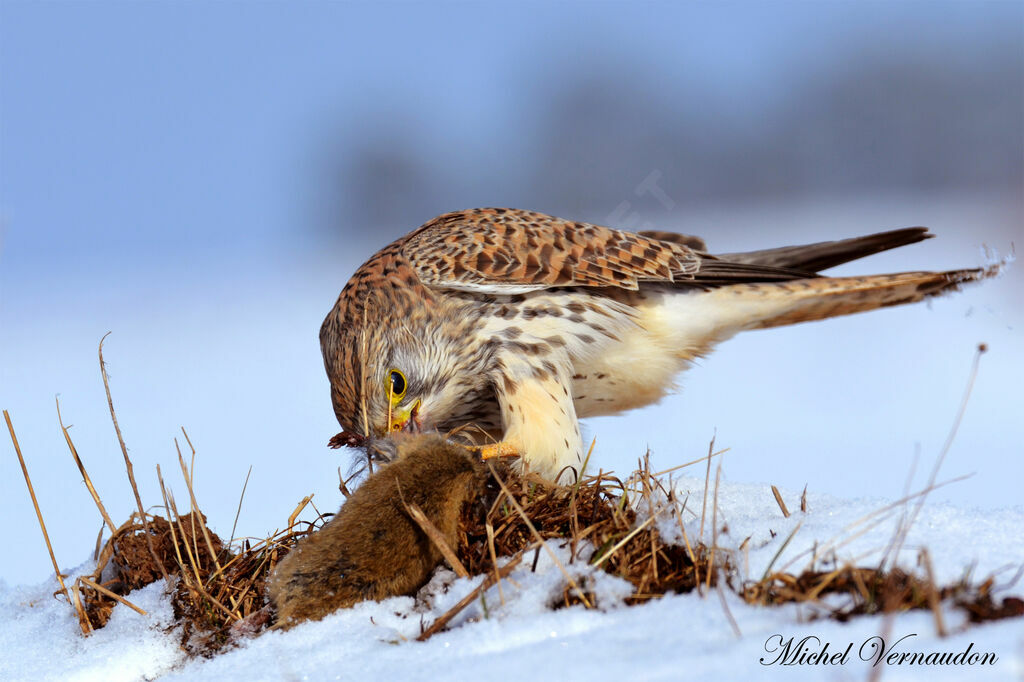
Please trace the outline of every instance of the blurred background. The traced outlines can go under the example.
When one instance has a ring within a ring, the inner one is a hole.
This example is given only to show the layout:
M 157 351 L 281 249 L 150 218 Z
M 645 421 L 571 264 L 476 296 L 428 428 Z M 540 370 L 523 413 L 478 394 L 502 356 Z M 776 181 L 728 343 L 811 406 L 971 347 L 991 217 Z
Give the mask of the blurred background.
M 253 466 L 237 534 L 264 537 L 310 492 L 322 512 L 339 506 L 338 470 L 348 471 L 350 454 L 324 447 L 336 430 L 316 336 L 321 321 L 354 268 L 382 246 L 441 212 L 476 206 L 511 206 L 630 229 L 666 229 L 704 235 L 712 250 L 733 251 L 845 237 L 911 225 L 929 225 L 939 238 L 836 270 L 853 273 L 974 266 L 988 261 L 983 245 L 1005 255 L 1024 238 L 1024 4 L 1017 2 L 432 3 L 122 2 L 31 3 L 0 2 L 0 407 L 9 410 L 62 566 L 73 566 L 90 556 L 101 523 L 59 430 L 54 400 L 114 521 L 124 520 L 134 507 L 104 394 L 95 350 L 104 333 L 114 402 L 144 500 L 157 502 L 156 464 L 184 505 L 174 438 L 190 457 L 181 426 L 196 447 L 196 493 L 215 530 L 228 537 L 249 465 Z M 627 473 L 649 448 L 657 470 L 700 457 L 712 439 L 725 448 L 723 478 L 847 497 L 895 498 L 925 482 L 959 408 L 976 344 L 989 343 L 965 418 L 939 478 L 975 473 L 934 497 L 983 508 L 1022 504 L 1024 276 L 1019 265 L 997 280 L 930 304 L 739 336 L 682 377 L 683 390 L 655 407 L 585 425 L 597 444 L 591 466 Z M 12 445 L 0 435 L 0 508 L 8 550 L 0 575 L 8 583 L 41 582 L 51 570 Z

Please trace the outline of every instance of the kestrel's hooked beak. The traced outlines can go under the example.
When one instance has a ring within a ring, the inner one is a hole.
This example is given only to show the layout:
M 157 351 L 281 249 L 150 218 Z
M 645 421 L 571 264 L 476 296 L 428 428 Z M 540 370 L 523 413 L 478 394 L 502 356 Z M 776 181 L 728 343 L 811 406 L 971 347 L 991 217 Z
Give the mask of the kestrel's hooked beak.
M 419 410 L 421 402 L 418 398 L 412 405 L 404 409 L 397 409 L 392 413 L 391 417 L 390 432 L 403 431 L 416 433 L 420 432 L 422 424 L 419 415 Z

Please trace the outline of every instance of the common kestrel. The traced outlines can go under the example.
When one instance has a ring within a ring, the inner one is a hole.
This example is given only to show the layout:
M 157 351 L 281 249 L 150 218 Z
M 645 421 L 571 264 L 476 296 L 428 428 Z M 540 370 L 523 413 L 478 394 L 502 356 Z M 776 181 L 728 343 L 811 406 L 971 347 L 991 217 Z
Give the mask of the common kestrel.
M 992 268 L 831 278 L 817 272 L 877 252 L 931 238 L 926 228 L 914 227 L 845 240 L 740 253 L 709 255 L 702 239 L 668 232 L 628 232 L 521 210 L 490 208 L 441 215 L 378 252 L 352 275 L 321 327 L 320 338 L 335 414 L 344 431 L 331 442 L 354 444 L 398 430 L 461 430 L 480 444 L 491 443 L 490 453 L 519 453 L 524 466 L 552 480 L 570 480 L 582 467 L 583 445 L 577 419 L 618 413 L 655 402 L 674 388 L 673 378 L 693 361 L 739 331 L 803 322 L 922 300 L 993 274 Z

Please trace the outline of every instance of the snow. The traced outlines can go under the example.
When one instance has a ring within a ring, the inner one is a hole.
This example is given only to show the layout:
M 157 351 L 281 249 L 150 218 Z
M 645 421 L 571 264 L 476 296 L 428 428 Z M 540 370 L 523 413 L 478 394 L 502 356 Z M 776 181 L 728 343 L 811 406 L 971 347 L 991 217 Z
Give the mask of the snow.
M 12 588 L 0 583 L 0 607 L 5 615 L 0 631 L 3 653 L 0 657 L 0 680 L 136 680 L 169 669 L 182 659 L 175 637 L 166 633 L 173 620 L 172 609 L 162 581 L 133 592 L 128 599 L 149 614 L 144 617 L 120 604 L 115 608 L 107 625 L 86 638 L 82 637 L 73 609 L 64 601 L 52 595 L 59 587 L 52 576 L 50 581 L 35 587 Z M 72 576 L 89 572 L 89 566 L 85 564 L 77 571 L 71 571 Z
M 992 666 L 883 666 L 884 679 L 1018 679 L 1024 669 L 1024 622 L 1013 619 L 963 629 L 963 614 L 946 608 L 945 619 L 952 636 L 938 638 L 931 612 L 859 618 L 846 623 L 810 619 L 814 610 L 806 606 L 751 607 L 727 589 L 723 597 L 742 634 L 735 635 L 718 593 L 673 595 L 638 606 L 621 605 L 629 584 L 577 560 L 570 564 L 568 548 L 552 547 L 574 576 L 590 575 L 598 608 L 589 611 L 580 606 L 551 610 L 566 583 L 560 569 L 546 552 L 525 559 L 500 586 L 491 587 L 444 630 L 423 643 L 413 641 L 422 630 L 480 584 L 482 576 L 460 579 L 443 566 L 417 596 L 366 602 L 288 631 L 268 631 L 212 659 L 188 659 L 178 647 L 179 631 L 171 626 L 170 600 L 158 582 L 127 597 L 149 613 L 144 617 L 119 604 L 106 627 L 83 639 L 71 608 L 53 596 L 54 579 L 33 587 L 12 587 L 0 582 L 0 640 L 7 655 L 0 657 L 0 679 L 65 680 L 381 679 L 426 680 L 519 680 L 540 674 L 544 679 L 680 679 L 716 679 L 754 675 L 768 679 L 863 679 L 870 671 L 870 640 L 880 635 L 897 652 L 961 652 L 995 653 L 999 660 Z M 808 510 L 784 519 L 767 486 L 722 482 L 718 490 L 719 545 L 732 551 L 749 577 L 760 577 L 797 523 L 801 526 L 774 565 L 800 571 L 812 546 L 848 536 L 849 525 L 891 504 L 876 498 L 845 499 L 809 493 Z M 919 547 L 928 547 L 939 582 L 954 581 L 970 569 L 976 580 L 996 572 L 998 585 L 1005 586 L 1024 562 L 1019 530 L 1024 522 L 1024 506 L 985 510 L 929 501 L 909 533 L 900 564 L 913 569 Z M 841 652 L 854 643 L 848 662 L 834 666 L 763 665 L 775 657 L 765 649 L 775 634 L 783 638 L 813 636 L 829 644 L 829 652 Z M 898 522 L 900 507 L 874 528 L 835 550 L 838 559 L 876 564 Z M 688 497 L 683 515 L 689 537 L 699 535 L 703 477 L 679 477 L 673 482 L 681 500 Z M 799 491 L 782 490 L 791 509 L 798 509 Z M 658 520 L 667 535 L 679 525 Z M 749 553 L 744 560 L 739 547 L 748 536 Z M 89 571 L 88 561 L 70 574 Z M 997 594 L 1021 593 L 1018 586 Z

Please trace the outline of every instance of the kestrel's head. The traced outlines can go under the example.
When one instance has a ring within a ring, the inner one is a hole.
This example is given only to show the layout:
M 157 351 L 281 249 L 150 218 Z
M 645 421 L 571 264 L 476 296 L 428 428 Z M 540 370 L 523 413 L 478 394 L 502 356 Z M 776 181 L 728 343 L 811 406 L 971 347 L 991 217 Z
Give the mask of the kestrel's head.
M 378 438 L 392 432 L 429 430 L 450 413 L 451 408 L 460 399 L 454 383 L 447 380 L 457 368 L 445 361 L 455 356 L 440 351 L 433 338 L 415 335 L 405 320 L 379 320 L 375 323 L 356 324 L 346 321 L 336 324 L 336 310 L 329 314 L 321 329 L 321 343 L 326 370 L 330 381 L 332 402 L 337 419 L 347 432 L 364 437 Z
M 337 419 L 350 437 L 349 443 L 358 443 L 362 437 L 379 438 L 395 431 L 431 430 L 453 412 L 465 392 L 451 378 L 460 375 L 459 358 L 465 356 L 453 347 L 452 335 L 426 321 L 435 319 L 423 310 L 431 304 L 421 296 L 412 301 L 407 287 L 395 287 L 389 278 L 377 279 L 369 287 L 357 273 L 346 287 L 321 327 L 320 337 L 326 372 L 330 381 L 332 402 Z

